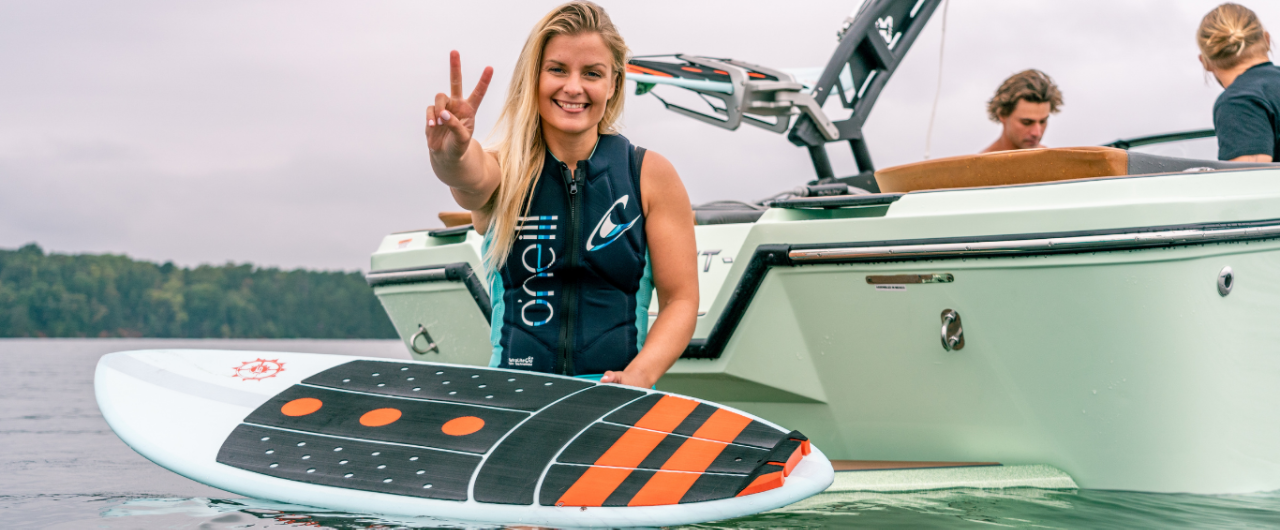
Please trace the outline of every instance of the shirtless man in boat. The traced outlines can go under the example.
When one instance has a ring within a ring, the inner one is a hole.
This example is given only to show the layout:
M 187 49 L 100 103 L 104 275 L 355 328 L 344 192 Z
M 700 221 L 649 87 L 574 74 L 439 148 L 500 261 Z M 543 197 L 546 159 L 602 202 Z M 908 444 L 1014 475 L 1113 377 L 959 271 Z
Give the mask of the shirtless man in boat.
M 989 119 L 1002 125 L 1002 131 L 997 140 L 981 152 L 983 153 L 1022 149 L 1045 148 L 1041 143 L 1050 114 L 1057 113 L 1063 103 L 1061 91 L 1049 76 L 1038 70 L 1030 69 L 1013 75 L 1004 81 L 987 105 Z

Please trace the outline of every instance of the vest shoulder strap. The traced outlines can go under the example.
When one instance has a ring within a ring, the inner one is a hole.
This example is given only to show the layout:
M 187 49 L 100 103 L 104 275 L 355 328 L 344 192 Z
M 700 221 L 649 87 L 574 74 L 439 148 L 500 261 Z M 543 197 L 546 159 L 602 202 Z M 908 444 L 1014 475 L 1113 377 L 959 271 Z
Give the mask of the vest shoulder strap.
M 645 148 L 638 146 L 634 146 L 634 152 L 632 158 L 631 171 L 634 188 L 638 196 L 641 189 L 641 172 L 643 159 L 646 152 Z

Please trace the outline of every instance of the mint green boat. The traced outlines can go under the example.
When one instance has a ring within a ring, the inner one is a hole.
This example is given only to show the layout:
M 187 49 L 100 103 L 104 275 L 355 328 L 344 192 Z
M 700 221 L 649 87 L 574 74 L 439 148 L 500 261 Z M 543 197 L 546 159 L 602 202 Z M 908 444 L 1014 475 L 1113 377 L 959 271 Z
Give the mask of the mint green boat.
M 937 0 L 871 0 L 845 23 L 836 53 L 816 80 L 737 61 L 683 55 L 634 59 L 628 75 L 641 94 L 655 89 L 693 91 L 715 103 L 707 114 L 664 100 L 670 109 L 727 129 L 744 123 L 786 133 L 792 142 L 810 149 L 818 179 L 760 204 L 722 202 L 696 207 L 701 303 L 695 337 L 682 358 L 659 383 L 659 389 L 720 402 L 804 431 L 834 460 L 1039 464 L 1065 471 L 1079 487 L 1164 492 L 1237 493 L 1280 489 L 1280 165 L 1229 163 L 1145 154 L 1140 145 L 1212 135 L 1212 131 L 1115 142 L 1112 147 L 1049 149 L 940 159 L 875 171 L 860 128 L 879 92 L 938 4 Z M 465 227 L 389 234 L 374 253 L 369 281 L 415 359 L 486 366 L 491 356 L 488 296 L 478 234 Z M 826 158 L 826 143 L 849 142 L 861 172 L 835 179 Z M 828 96 L 839 97 L 852 116 L 832 122 L 821 110 Z

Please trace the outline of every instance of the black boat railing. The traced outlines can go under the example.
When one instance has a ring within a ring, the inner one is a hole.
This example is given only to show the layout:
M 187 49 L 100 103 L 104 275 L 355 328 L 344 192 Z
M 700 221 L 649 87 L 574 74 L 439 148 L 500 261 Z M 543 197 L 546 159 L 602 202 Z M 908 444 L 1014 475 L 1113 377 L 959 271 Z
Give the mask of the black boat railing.
M 1147 145 L 1180 141 L 1204 138 L 1208 138 L 1216 136 L 1215 128 L 1181 132 L 1169 133 L 1124 139 L 1120 139 L 1103 145 L 1107 147 L 1112 147 L 1126 150 L 1136 147 Z

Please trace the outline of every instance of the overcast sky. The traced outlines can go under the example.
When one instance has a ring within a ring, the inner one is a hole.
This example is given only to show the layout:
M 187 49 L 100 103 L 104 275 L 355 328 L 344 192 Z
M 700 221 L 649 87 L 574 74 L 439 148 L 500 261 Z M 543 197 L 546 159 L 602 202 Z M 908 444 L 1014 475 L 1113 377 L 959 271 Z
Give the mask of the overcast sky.
M 559 1 L 432 2 L 216 1 L 39 1 L 0 1 L 0 249 L 35 242 L 55 252 L 125 253 L 136 258 L 185 264 L 242 262 L 291 268 L 368 269 L 368 256 L 386 233 L 438 226 L 437 212 L 458 209 L 430 169 L 422 133 L 424 108 L 436 92 L 448 90 L 447 51 L 460 49 L 468 91 L 484 64 L 496 67 L 494 86 L 480 111 L 479 133 L 487 133 L 501 104 L 517 54 L 532 25 Z M 977 152 L 995 139 L 999 128 L 985 119 L 984 103 L 1005 77 L 1024 68 L 1042 68 L 1058 82 L 1066 96 L 1063 111 L 1052 118 L 1044 142 L 1051 146 L 1099 144 L 1123 137 L 1211 127 L 1211 106 L 1220 89 L 1199 70 L 1193 36 L 1198 20 L 1218 2 L 1153 0 L 1048 2 L 955 0 L 949 9 L 940 101 L 933 139 L 933 157 Z M 858 1 L 602 1 L 635 54 L 686 53 L 734 58 L 776 67 L 823 66 L 836 45 L 835 32 Z M 670 113 L 651 97 L 627 97 L 624 135 L 672 159 L 696 203 L 720 199 L 758 199 L 814 178 L 807 154 L 776 134 L 746 127 L 731 133 Z M 921 160 L 938 73 L 942 17 L 940 8 L 884 91 L 865 129 L 875 164 L 882 167 Z M 1280 2 L 1245 1 L 1270 26 L 1280 25 Z M 853 172 L 849 152 L 837 144 L 831 148 L 838 175 Z

